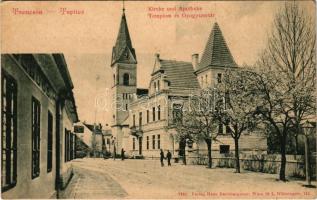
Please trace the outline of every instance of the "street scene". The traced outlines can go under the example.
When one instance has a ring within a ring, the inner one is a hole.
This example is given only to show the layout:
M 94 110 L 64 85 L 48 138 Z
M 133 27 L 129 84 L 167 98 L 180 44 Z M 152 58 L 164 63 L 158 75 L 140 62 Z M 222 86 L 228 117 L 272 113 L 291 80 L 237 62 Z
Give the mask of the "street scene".
M 219 168 L 210 170 L 203 166 L 192 165 L 188 167 L 178 163 L 174 164 L 170 167 L 162 168 L 158 160 L 136 160 L 130 159 L 123 162 L 120 160 L 106 160 L 91 158 L 77 160 L 73 162 L 75 174 L 63 197 L 66 198 L 88 199 L 111 198 L 148 199 L 146 198 L 154 199 L 158 197 L 165 199 L 194 198 L 205 199 L 216 198 L 243 198 L 298 198 L 303 195 L 310 198 L 316 195 L 316 191 L 302 187 L 303 181 L 293 179 L 287 184 L 277 181 L 275 175 L 271 174 L 244 171 L 240 174 L 234 173 L 234 169 Z
M 63 2 L 6 2 L 2 4 L 3 16 L 1 28 L 3 34 L 1 60 L 1 198 L 6 199 L 220 199 L 316 199 L 316 120 L 316 19 L 315 3 L 308 1 L 240 2 L 196 1 L 146 1 L 139 3 L 131 1 Z M 28 32 L 30 25 L 36 32 Z

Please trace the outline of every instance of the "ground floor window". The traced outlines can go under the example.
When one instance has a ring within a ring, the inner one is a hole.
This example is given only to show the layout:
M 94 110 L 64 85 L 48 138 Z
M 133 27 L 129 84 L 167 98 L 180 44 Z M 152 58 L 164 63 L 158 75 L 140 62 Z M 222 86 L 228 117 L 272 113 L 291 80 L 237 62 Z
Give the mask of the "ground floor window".
M 220 154 L 228 154 L 230 150 L 230 145 L 220 145 Z
M 15 185 L 17 180 L 17 104 L 16 106 L 17 98 L 17 88 L 16 81 L 12 77 L 8 75 L 2 70 L 1 83 L 2 88 L 1 99 L 1 131 L 2 129 L 1 136 L 1 144 L 2 148 L 1 161 L 1 180 L 2 192 L 7 190 Z
M 155 135 L 153 135 L 152 138 L 152 149 L 155 149 L 155 142 L 156 144 L 155 139 Z
M 161 148 L 160 145 L 161 144 L 160 141 L 161 143 L 160 139 L 160 135 L 157 135 L 157 148 L 160 149 Z
M 40 103 L 36 98 L 32 97 L 32 178 L 35 178 L 39 176 L 40 172 L 40 125 L 41 111 L 41 107 Z
M 48 114 L 48 122 L 47 139 L 47 172 L 51 172 L 52 170 L 52 159 L 53 143 L 53 117 L 51 113 L 49 111 Z

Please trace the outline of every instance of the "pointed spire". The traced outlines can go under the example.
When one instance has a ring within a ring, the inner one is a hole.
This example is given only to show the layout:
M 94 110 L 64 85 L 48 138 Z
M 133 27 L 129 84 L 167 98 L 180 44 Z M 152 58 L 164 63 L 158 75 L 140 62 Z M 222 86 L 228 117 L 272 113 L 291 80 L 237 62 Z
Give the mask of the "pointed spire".
M 122 2 L 123 4 L 123 6 L 122 11 L 123 9 L 123 14 L 125 14 L 125 7 L 124 0 Z
M 113 46 L 112 59 L 112 65 L 117 62 L 132 63 L 136 64 L 136 57 L 134 48 L 133 48 L 129 32 L 126 18 L 125 14 L 124 1 L 123 4 L 123 12 L 122 14 L 120 26 L 116 42 L 114 48 Z
M 219 26 L 217 22 L 214 25 L 209 37 L 203 53 L 202 56 L 201 60 L 198 67 L 198 70 L 209 66 L 222 67 L 234 67 L 237 65 L 236 64 L 227 45 Z

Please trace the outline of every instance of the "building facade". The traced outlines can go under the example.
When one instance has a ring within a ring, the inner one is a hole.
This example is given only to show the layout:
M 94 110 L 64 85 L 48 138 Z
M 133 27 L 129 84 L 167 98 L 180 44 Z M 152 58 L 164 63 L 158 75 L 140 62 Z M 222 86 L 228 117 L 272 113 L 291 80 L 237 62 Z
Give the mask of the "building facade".
M 176 156 L 185 154 L 181 151 L 186 144 L 185 141 L 177 142 L 175 136 L 176 132 L 171 126 L 182 110 L 191 95 L 195 94 L 198 90 L 214 86 L 222 80 L 225 70 L 238 68 L 228 47 L 218 24 L 214 24 L 205 47 L 204 51 L 200 60 L 198 54 L 192 54 L 192 62 L 190 62 L 162 59 L 159 54 L 155 54 L 154 65 L 149 85 L 147 89 L 140 89 L 136 87 L 136 74 L 137 66 L 135 50 L 133 49 L 128 30 L 125 14 L 123 11 L 119 32 L 115 46 L 113 49 L 113 60 L 112 65 L 114 82 L 113 91 L 113 99 L 116 105 L 114 109 L 112 131 L 114 138 L 117 154 L 123 147 L 127 154 L 131 156 L 141 155 L 147 157 L 159 157 L 159 153 L 160 149 L 169 150 Z M 240 145 L 242 151 L 255 151 L 266 152 L 266 139 L 258 134 L 254 132 L 241 136 Z M 226 126 L 220 124 L 217 130 L 219 134 L 218 141 L 213 144 L 212 150 L 221 153 L 227 153 L 234 150 L 234 142 L 227 130 Z M 192 150 L 203 154 L 207 154 L 207 147 L 204 141 L 199 141 L 193 145 Z
M 58 191 L 64 187 L 71 176 L 72 172 L 70 161 L 74 158 L 74 144 L 75 136 L 72 132 L 73 123 L 79 120 L 78 119 L 74 97 L 72 92 L 73 86 L 67 67 L 65 60 L 62 54 L 1 54 L 1 111 L 2 115 L 1 126 L 2 143 L 1 168 L 1 184 L 2 198 L 44 198 L 57 197 Z

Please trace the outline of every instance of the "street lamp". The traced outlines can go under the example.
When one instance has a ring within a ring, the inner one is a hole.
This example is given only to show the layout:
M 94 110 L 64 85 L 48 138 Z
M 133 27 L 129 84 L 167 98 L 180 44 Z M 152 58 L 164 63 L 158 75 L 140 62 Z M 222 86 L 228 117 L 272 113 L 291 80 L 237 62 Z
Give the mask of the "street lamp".
M 310 165 L 309 148 L 309 140 L 308 136 L 314 133 L 315 128 L 317 123 L 313 122 L 306 121 L 305 123 L 301 125 L 302 128 L 304 133 L 305 151 L 305 163 L 306 177 L 307 185 L 304 186 L 309 187 L 316 187 L 312 185 L 311 186 L 311 182 Z

